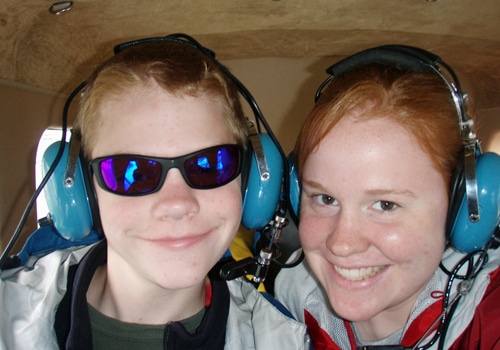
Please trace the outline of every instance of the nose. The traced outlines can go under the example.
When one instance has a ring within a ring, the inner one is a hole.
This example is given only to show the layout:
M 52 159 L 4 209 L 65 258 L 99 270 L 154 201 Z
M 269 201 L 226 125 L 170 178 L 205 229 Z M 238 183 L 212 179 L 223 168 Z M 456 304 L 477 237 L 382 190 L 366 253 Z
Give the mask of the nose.
M 366 251 L 370 245 L 369 240 L 364 231 L 360 216 L 346 210 L 340 210 L 332 229 L 326 240 L 326 246 L 335 256 L 345 257 Z
M 186 217 L 191 217 L 198 213 L 200 208 L 197 196 L 195 192 L 199 191 L 188 186 L 179 170 L 177 169 L 170 169 L 167 174 L 165 181 L 160 190 L 154 195 L 158 195 L 153 211 L 155 216 L 163 220 L 168 218 L 179 219 Z

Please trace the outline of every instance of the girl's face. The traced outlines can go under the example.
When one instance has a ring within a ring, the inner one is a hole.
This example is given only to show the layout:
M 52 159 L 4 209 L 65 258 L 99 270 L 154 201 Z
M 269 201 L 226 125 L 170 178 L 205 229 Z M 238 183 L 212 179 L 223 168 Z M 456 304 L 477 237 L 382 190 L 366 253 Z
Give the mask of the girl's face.
M 229 246 L 239 227 L 242 209 L 241 181 L 239 177 L 225 185 L 214 189 L 193 189 L 187 185 L 179 169 L 173 168 L 168 171 L 164 184 L 158 192 L 138 197 L 126 197 L 106 192 L 95 183 L 103 228 L 108 242 L 108 274 L 115 274 L 125 284 L 161 290 L 181 290 L 198 289 L 204 285 L 207 273 L 221 257 Z M 181 156 L 209 147 L 224 144 L 236 144 L 235 139 L 224 120 L 225 116 L 223 105 L 215 99 L 204 96 L 178 98 L 164 91 L 154 84 L 121 94 L 105 102 L 100 109 L 101 120 L 92 151 L 92 158 L 121 154 L 133 154 L 169 158 Z
M 438 266 L 445 246 L 445 225 L 448 205 L 447 188 L 442 176 L 433 166 L 430 158 L 403 128 L 388 118 L 356 119 L 356 115 L 348 115 L 321 141 L 318 148 L 306 159 L 303 170 L 299 234 L 306 256 L 314 273 L 325 290 L 334 311 L 343 318 L 355 322 L 362 337 L 380 339 L 403 327 L 419 294 L 423 290 Z

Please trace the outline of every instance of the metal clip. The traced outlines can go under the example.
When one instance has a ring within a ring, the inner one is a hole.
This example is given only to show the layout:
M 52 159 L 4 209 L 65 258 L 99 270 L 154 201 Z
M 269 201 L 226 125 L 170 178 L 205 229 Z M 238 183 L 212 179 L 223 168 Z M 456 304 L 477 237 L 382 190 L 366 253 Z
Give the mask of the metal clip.
M 465 144 L 465 156 L 464 167 L 466 191 L 466 196 L 469 219 L 472 223 L 479 222 L 480 218 L 478 200 L 478 190 L 476 174 L 476 141 L 474 140 Z
M 260 140 L 260 136 L 256 129 L 255 124 L 252 120 L 248 119 L 247 118 L 247 122 L 249 130 L 249 137 L 256 160 L 259 173 L 261 181 L 267 181 L 270 177 L 270 173 L 269 169 L 262 144 Z
M 80 147 L 81 141 L 81 136 L 79 132 L 73 132 L 71 138 L 69 148 L 69 152 L 67 164 L 65 174 L 64 181 L 64 185 L 66 188 L 70 188 L 74 185 L 75 181 L 75 176 L 79 158 Z

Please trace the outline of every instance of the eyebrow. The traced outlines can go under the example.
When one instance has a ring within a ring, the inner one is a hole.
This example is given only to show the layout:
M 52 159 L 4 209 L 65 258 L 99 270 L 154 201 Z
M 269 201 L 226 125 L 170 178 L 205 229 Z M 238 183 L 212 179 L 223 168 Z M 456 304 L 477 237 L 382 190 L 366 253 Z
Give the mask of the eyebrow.
M 327 192 L 327 189 L 319 183 L 314 181 L 303 179 L 302 180 L 302 184 L 305 184 L 318 190 Z
M 408 196 L 413 198 L 417 197 L 413 191 L 409 190 L 386 189 L 371 189 L 364 191 L 365 195 L 372 196 L 398 195 Z M 302 182 L 304 184 L 320 191 L 328 192 L 324 186 L 317 182 L 303 179 Z
M 374 196 L 393 195 L 402 195 L 411 197 L 415 198 L 416 197 L 415 193 L 410 190 L 406 190 L 388 189 L 374 189 L 372 190 L 368 190 L 364 191 L 364 193 L 370 196 Z

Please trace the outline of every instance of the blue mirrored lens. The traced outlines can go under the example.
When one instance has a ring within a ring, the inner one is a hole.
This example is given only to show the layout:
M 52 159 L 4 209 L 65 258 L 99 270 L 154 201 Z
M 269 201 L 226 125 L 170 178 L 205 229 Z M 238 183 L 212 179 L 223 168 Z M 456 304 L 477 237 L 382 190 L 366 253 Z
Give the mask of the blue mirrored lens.
M 92 166 L 97 175 L 98 181 L 101 187 L 113 193 L 133 196 L 155 192 L 161 187 L 169 168 L 179 168 L 187 184 L 191 187 L 199 189 L 207 189 L 221 186 L 231 181 L 239 175 L 241 168 L 241 162 L 242 148 L 237 145 L 223 145 L 202 150 L 188 155 L 175 158 L 159 158 L 131 155 L 119 155 L 94 159 Z
M 221 147 L 202 154 L 199 154 L 187 160 L 184 165 L 185 172 L 191 186 L 201 188 L 208 188 L 221 186 L 235 178 L 239 173 L 240 168 L 239 151 L 237 148 Z
M 161 179 L 162 172 L 162 168 L 161 164 L 155 161 L 142 158 L 137 158 L 121 157 L 119 158 L 108 158 L 100 163 L 100 168 L 102 179 L 107 188 L 113 192 L 124 194 L 130 193 L 135 194 L 147 193 L 157 188 Z

